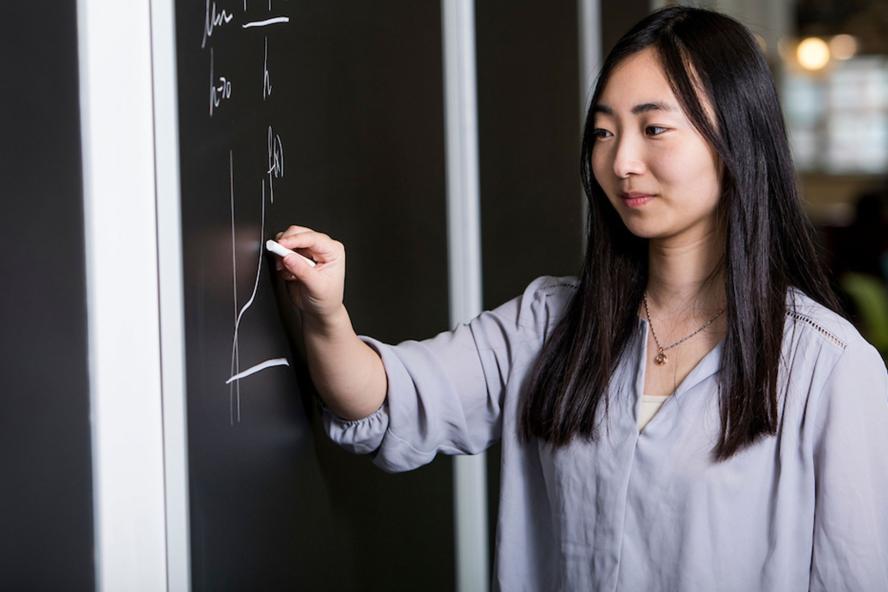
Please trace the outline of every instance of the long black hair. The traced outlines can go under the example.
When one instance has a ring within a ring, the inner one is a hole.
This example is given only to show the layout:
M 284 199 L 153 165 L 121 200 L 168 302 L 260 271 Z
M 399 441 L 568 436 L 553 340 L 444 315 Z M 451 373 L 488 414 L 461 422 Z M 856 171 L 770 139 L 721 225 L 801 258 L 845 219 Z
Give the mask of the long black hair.
M 726 297 L 727 332 L 718 379 L 722 434 L 712 452 L 715 460 L 724 460 L 764 435 L 776 433 L 778 422 L 777 379 L 785 321 L 787 289 L 793 286 L 832 310 L 839 308 L 819 261 L 812 226 L 801 206 L 777 92 L 766 61 L 749 30 L 732 18 L 707 10 L 677 6 L 651 13 L 622 37 L 605 59 L 586 115 L 581 154 L 581 177 L 588 202 L 587 247 L 579 284 L 564 314 L 545 343 L 530 378 L 519 416 L 519 436 L 526 441 L 535 436 L 559 447 L 568 444 L 576 435 L 597 438 L 596 411 L 603 401 L 605 419 L 609 404 L 607 386 L 639 321 L 637 315 L 648 280 L 648 241 L 629 232 L 591 171 L 595 106 L 615 67 L 628 57 L 650 47 L 654 50 L 684 112 L 720 158 L 722 186 L 717 215 L 725 231 L 722 272 Z M 702 95 L 714 107 L 714 121 L 705 113 Z

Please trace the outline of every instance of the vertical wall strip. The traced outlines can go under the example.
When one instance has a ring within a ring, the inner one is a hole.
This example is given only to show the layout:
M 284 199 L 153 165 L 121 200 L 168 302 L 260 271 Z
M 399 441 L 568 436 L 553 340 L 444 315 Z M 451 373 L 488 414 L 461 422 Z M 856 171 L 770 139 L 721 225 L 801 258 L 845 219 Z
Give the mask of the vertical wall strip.
M 452 326 L 469 320 L 482 311 L 478 142 L 475 51 L 474 0 L 441 0 L 442 12 L 445 104 L 450 320 Z M 487 514 L 486 455 L 482 454 L 454 458 L 454 500 L 457 588 L 460 592 L 487 591 L 489 584 Z
M 187 424 L 183 269 L 179 165 L 177 79 L 175 29 L 175 8 L 173 0 L 152 0 L 151 5 L 154 114 L 157 230 L 163 411 L 167 563 L 168 591 L 173 592 L 187 592 L 190 588 L 190 559 Z
M 579 62 L 580 68 L 580 133 L 582 137 L 586 114 L 602 60 L 601 35 L 601 13 L 600 0 L 578 0 L 577 4 L 578 16 L 578 32 L 580 56 Z M 582 208 L 582 218 L 584 226 L 588 213 L 588 204 L 585 194 L 581 192 Z M 582 255 L 585 255 L 587 240 L 585 225 L 581 233 L 582 239 Z
M 90 395 L 92 433 L 96 582 L 99 591 L 134 590 L 163 590 L 166 586 L 166 553 L 164 523 L 164 475 L 155 196 L 150 14 L 149 1 L 77 0 L 82 149 Z

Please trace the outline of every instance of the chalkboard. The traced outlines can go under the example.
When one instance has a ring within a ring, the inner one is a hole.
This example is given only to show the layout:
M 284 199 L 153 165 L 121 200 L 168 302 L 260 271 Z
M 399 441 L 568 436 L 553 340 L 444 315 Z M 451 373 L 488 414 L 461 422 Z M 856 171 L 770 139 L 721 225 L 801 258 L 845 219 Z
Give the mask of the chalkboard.
M 271 271 L 272 258 L 261 251 L 263 241 L 293 223 L 321 229 L 346 243 L 348 263 L 346 302 L 358 332 L 394 342 L 447 329 L 447 281 L 440 5 L 432 1 L 237 1 L 177 2 L 176 26 L 185 325 L 192 589 L 197 590 L 453 590 L 452 468 L 446 456 L 410 474 L 390 475 L 333 445 L 322 432 L 314 396 L 285 328 L 292 320 L 292 311 L 277 299 Z
M 0 177 L 3 181 L 3 212 L 0 216 L 0 233 L 4 247 L 0 256 L 2 327 L 0 334 L 0 364 L 4 377 L 0 423 L 0 508 L 0 588 L 12 590 L 93 590 L 95 581 L 94 571 L 93 500 L 87 343 L 86 295 L 79 111 L 76 1 L 54 2 L 51 11 L 39 3 L 9 3 L 3 7 L 8 24 L 0 40 L 4 66 L 0 84 L 3 106 L 0 115 Z

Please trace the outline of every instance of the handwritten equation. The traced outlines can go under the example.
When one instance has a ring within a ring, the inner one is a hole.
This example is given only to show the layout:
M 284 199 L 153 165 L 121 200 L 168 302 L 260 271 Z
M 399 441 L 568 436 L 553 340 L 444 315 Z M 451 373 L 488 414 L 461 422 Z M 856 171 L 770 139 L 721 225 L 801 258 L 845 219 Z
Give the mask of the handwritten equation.
M 285 175 L 284 141 L 272 124 L 268 123 L 264 133 L 265 145 L 256 146 L 267 153 L 267 165 L 261 178 L 256 179 L 256 197 L 259 202 L 260 225 L 254 244 L 256 253 L 254 282 L 248 297 L 243 302 L 237 288 L 238 273 L 236 251 L 238 240 L 235 191 L 236 155 L 233 148 L 228 150 L 228 176 L 231 231 L 232 298 L 234 314 L 229 373 L 224 382 L 229 388 L 230 424 L 234 425 L 241 421 L 241 382 L 248 377 L 271 368 L 290 365 L 285 357 L 270 358 L 251 363 L 245 368 L 240 367 L 242 354 L 239 337 L 243 323 L 255 301 L 260 285 L 264 255 L 266 208 L 274 203 L 274 185 Z M 263 18 L 256 20 L 247 20 L 247 0 L 243 0 L 242 10 L 221 7 L 216 0 L 206 0 L 200 49 L 206 50 L 209 67 L 208 113 L 211 120 L 230 105 L 234 93 L 250 95 L 249 86 L 256 83 L 256 95 L 265 103 L 271 98 L 273 86 L 268 34 L 261 34 L 262 62 L 256 65 L 257 75 L 253 82 L 234 80 L 231 73 L 235 69 L 226 65 L 226 57 L 221 46 L 213 47 L 223 39 L 241 35 L 244 43 L 260 43 L 258 32 L 273 27 L 286 26 L 289 22 L 289 16 L 276 13 L 271 0 L 262 6 Z M 256 17 L 256 10 L 251 8 L 251 15 Z

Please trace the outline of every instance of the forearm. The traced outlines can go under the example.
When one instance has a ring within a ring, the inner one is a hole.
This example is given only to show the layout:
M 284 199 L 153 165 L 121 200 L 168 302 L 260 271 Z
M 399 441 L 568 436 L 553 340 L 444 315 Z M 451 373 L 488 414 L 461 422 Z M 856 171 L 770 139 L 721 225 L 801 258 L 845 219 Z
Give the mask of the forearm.
M 325 403 L 334 413 L 347 420 L 360 419 L 371 414 L 381 406 L 385 398 L 387 389 L 387 379 L 384 367 L 378 354 L 358 338 L 353 329 L 346 309 L 343 305 L 340 310 L 330 318 L 321 320 L 309 315 L 303 317 L 303 335 L 306 359 L 312 380 L 319 394 Z

